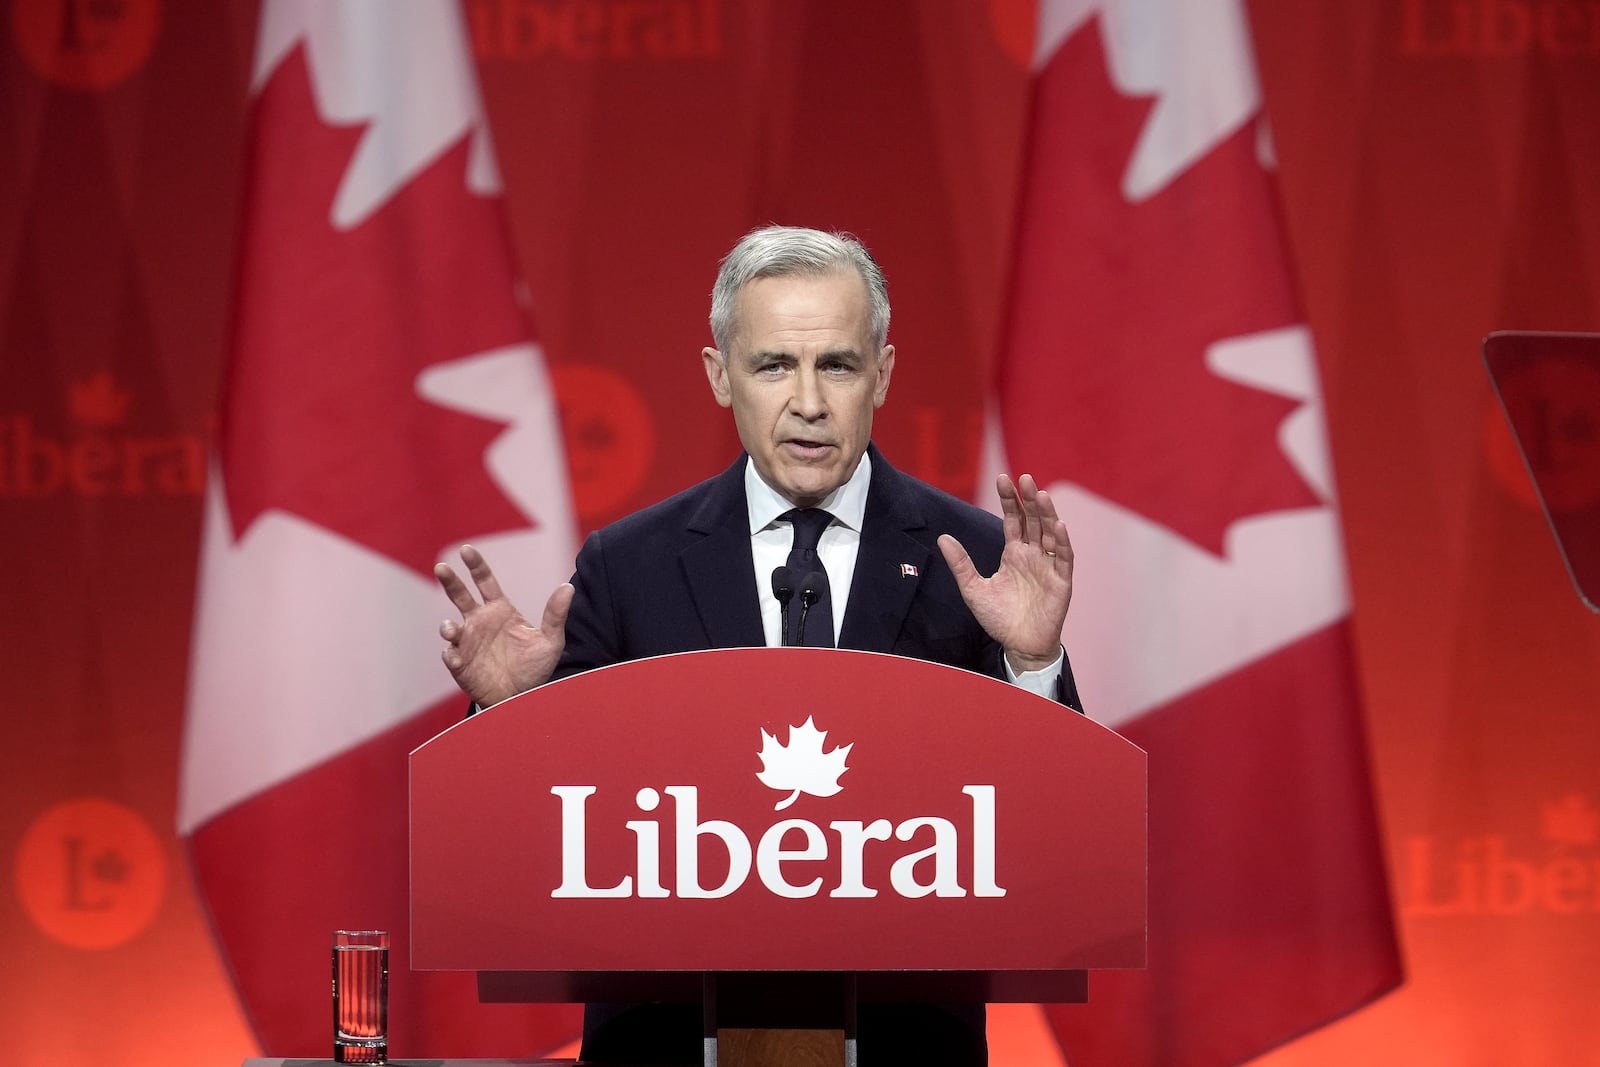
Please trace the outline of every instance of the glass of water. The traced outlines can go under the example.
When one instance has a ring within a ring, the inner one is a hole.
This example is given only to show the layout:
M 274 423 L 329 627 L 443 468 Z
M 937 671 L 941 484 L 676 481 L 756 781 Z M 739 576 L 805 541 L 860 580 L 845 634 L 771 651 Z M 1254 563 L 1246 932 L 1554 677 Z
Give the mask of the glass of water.
M 387 1060 L 387 1003 L 390 936 L 387 931 L 340 930 L 334 932 L 332 947 L 332 991 L 334 1026 L 334 1060 L 339 1063 L 360 1064 L 385 1064 Z

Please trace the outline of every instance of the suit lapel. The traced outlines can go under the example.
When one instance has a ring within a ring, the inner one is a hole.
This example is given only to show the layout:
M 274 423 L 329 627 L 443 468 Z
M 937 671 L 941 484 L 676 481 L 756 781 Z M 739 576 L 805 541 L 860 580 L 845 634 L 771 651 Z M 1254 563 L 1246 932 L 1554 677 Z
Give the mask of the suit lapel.
M 872 475 L 857 561 L 838 647 L 881 652 L 892 652 L 926 567 L 931 550 L 910 532 L 926 529 L 926 522 L 905 488 L 904 477 L 887 463 L 874 446 L 869 446 Z M 908 564 L 913 573 L 905 572 Z
M 751 647 L 764 645 L 765 641 L 757 598 L 743 481 L 745 457 L 714 481 L 706 498 L 689 522 L 690 531 L 705 535 L 680 553 L 679 561 L 685 573 L 688 588 L 706 632 L 709 648 Z

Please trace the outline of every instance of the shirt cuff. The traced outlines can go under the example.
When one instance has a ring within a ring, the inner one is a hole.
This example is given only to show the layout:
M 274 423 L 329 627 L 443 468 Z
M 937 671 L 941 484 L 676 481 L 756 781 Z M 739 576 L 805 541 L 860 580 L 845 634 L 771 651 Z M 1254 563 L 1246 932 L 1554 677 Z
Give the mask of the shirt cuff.
M 1006 656 L 1002 653 L 1001 657 L 1007 681 L 1053 701 L 1057 693 L 1064 663 L 1064 648 L 1060 648 L 1054 662 L 1045 668 L 1035 671 L 1015 672 Z

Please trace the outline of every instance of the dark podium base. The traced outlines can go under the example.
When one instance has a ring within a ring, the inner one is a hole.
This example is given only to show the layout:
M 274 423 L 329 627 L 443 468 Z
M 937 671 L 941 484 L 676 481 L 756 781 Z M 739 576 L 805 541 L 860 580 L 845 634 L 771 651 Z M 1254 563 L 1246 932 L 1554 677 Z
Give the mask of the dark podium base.
M 1064 971 L 928 971 L 866 972 L 855 976 L 857 1001 L 864 1003 L 1087 1003 L 1088 978 L 1085 970 Z M 703 1002 L 705 974 L 697 971 L 599 972 L 591 974 L 480 971 L 478 977 L 479 1000 L 484 1003 Z M 753 1000 L 768 1006 L 785 1002 L 815 1003 L 818 988 L 847 978 L 845 974 L 817 972 L 723 972 L 718 974 L 720 995 L 731 1011 Z M 725 1026 L 739 1024 L 726 1021 L 734 1016 L 720 1016 Z
M 389 1067 L 573 1067 L 576 1061 L 568 1059 L 476 1059 L 401 1058 L 388 1060 Z M 331 1059 L 303 1058 L 257 1058 L 243 1060 L 242 1067 L 342 1067 Z

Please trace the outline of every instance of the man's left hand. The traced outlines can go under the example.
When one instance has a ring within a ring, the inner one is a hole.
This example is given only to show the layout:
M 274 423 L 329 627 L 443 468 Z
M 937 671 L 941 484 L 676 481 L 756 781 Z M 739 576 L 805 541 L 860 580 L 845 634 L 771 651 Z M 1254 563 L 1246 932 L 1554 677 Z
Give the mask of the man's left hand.
M 1066 528 L 1047 492 L 1039 490 L 1032 476 L 1024 474 L 1016 484 L 1006 474 L 997 478 L 1005 540 L 1000 566 L 992 577 L 982 578 L 961 543 L 947 533 L 937 540 L 962 596 L 980 625 L 1002 646 L 1010 666 L 1016 673 L 1045 669 L 1061 655 L 1061 632 L 1071 597 L 1073 554 Z

